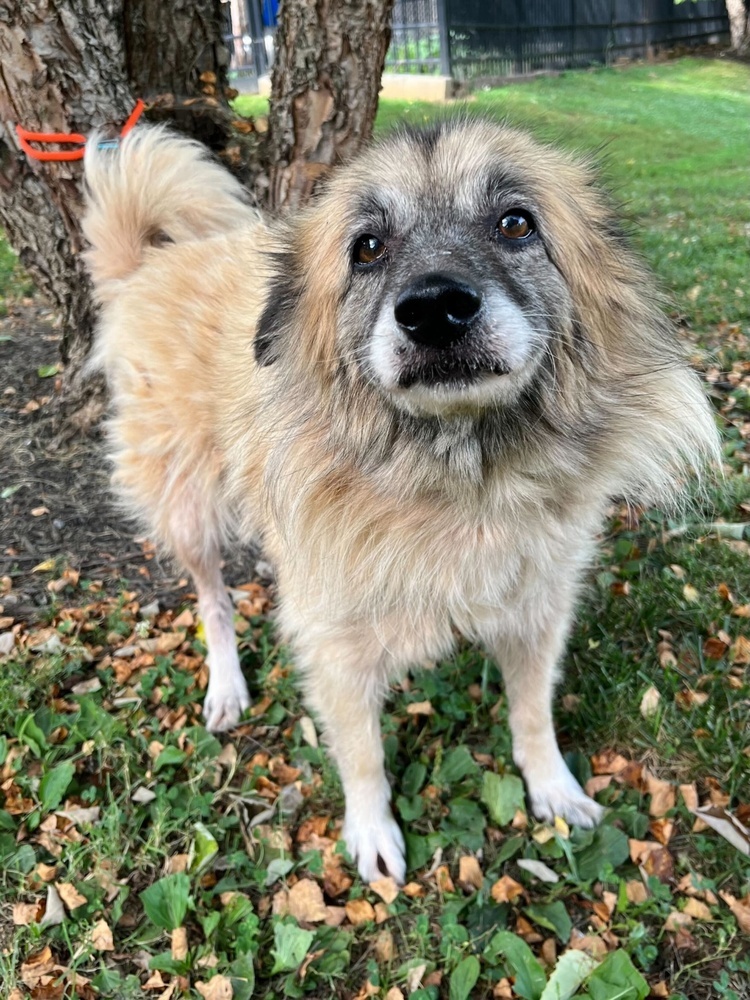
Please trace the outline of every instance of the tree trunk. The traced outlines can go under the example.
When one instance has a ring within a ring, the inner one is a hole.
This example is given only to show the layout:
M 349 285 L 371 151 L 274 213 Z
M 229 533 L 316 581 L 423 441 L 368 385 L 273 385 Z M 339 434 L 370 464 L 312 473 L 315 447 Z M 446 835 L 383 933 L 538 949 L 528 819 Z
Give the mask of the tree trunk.
M 0 12 L 0 223 L 42 295 L 60 312 L 63 329 L 63 416 L 74 413 L 77 427 L 91 423 L 101 413 L 103 398 L 95 383 L 84 383 L 80 374 L 90 348 L 94 319 L 88 277 L 81 263 L 81 163 L 31 161 L 21 151 L 15 131 L 16 122 L 35 131 L 89 134 L 94 127 L 112 124 L 118 131 L 139 97 L 146 101 L 149 120 L 169 120 L 216 151 L 259 199 L 275 207 L 296 207 L 306 200 L 319 177 L 339 159 L 350 156 L 370 137 L 388 42 L 392 0 L 283 0 L 274 73 L 269 133 L 260 138 L 248 121 L 238 121 L 227 101 L 235 95 L 227 86 L 227 57 L 220 0 L 4 0 Z
M 268 201 L 273 208 L 295 208 L 306 201 L 319 178 L 335 163 L 352 155 L 371 137 L 382 73 L 390 38 L 390 22 L 393 0 L 283 0 L 277 40 L 269 122 L 269 179 Z
M 736 54 L 742 56 L 750 56 L 750 3 L 746 0 L 726 0 L 726 6 L 730 25 L 731 43 L 732 51 Z
M 88 132 L 92 127 L 122 122 L 133 108 L 132 97 L 124 73 L 121 33 L 117 29 L 117 0 L 69 0 L 63 5 L 50 0 L 10 0 L 0 15 L 0 223 L 41 293 L 60 311 L 63 331 L 62 360 L 73 377 L 69 388 L 79 409 L 84 406 L 87 394 L 78 377 L 89 348 L 94 319 L 89 279 L 79 256 L 84 244 L 81 232 L 80 161 L 44 163 L 28 159 L 20 150 L 14 126 L 17 122 L 32 130 L 51 132 Z

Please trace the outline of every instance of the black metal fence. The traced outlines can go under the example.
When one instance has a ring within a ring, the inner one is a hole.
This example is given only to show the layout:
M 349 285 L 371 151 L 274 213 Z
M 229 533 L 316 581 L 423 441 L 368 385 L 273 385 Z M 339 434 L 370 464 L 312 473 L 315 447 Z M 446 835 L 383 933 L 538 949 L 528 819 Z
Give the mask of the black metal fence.
M 434 0 L 395 0 L 392 18 L 392 37 L 386 60 L 385 72 L 426 73 L 443 73 L 450 76 L 449 51 L 445 4 Z
M 663 48 L 706 43 L 729 31 L 724 0 L 702 0 L 677 4 L 670 0 L 482 0 L 445 0 L 451 74 L 455 79 L 494 78 L 521 75 L 540 70 L 554 70 L 614 61 L 619 57 L 642 57 Z
M 395 0 L 392 23 L 392 38 L 386 61 L 386 72 L 441 73 L 458 81 L 491 80 L 546 70 L 557 70 L 646 56 L 661 49 L 708 43 L 728 34 L 725 0 L 701 0 L 676 4 L 671 0 Z M 273 56 L 273 37 L 279 0 L 226 0 L 225 7 L 232 28 L 226 37 L 231 50 L 230 75 L 239 82 L 266 74 Z

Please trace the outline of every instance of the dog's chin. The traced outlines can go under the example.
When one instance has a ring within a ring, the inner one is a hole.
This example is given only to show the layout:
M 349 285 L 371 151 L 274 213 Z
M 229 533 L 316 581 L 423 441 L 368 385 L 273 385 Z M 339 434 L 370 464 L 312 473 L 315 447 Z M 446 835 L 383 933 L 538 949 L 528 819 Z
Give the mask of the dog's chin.
M 424 366 L 406 368 L 400 372 L 396 385 L 388 387 L 389 394 L 397 406 L 413 414 L 446 416 L 452 414 L 476 414 L 487 408 L 511 402 L 517 395 L 519 390 L 517 376 L 500 362 L 487 366 L 463 363 L 434 363 Z

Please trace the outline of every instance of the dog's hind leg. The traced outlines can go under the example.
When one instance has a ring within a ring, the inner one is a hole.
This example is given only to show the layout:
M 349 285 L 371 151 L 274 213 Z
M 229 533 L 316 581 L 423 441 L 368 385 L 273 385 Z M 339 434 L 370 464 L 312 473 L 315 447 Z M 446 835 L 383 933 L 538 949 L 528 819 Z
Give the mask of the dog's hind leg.
M 374 636 L 367 638 L 367 630 L 346 632 L 336 630 L 324 635 L 312 636 L 308 628 L 297 651 L 297 664 L 301 670 L 307 702 L 321 720 L 330 752 L 338 768 L 345 794 L 345 820 L 343 834 L 349 853 L 356 861 L 361 878 L 368 883 L 389 874 L 402 884 L 406 873 L 404 839 L 390 809 L 391 790 L 385 774 L 383 749 L 380 728 L 380 714 L 388 686 L 388 676 L 382 647 Z
M 562 654 L 568 630 L 568 617 L 562 616 L 548 621 L 545 626 L 530 629 L 530 636 L 504 636 L 491 644 L 502 671 L 509 708 L 509 720 L 513 743 L 513 757 L 525 780 L 532 811 L 536 817 L 551 822 L 557 815 L 569 822 L 590 828 L 600 820 L 603 809 L 587 796 L 567 767 L 560 752 L 553 727 L 552 702 L 558 662 Z
M 247 686 L 240 666 L 233 620 L 233 606 L 225 588 L 220 566 L 218 550 L 209 563 L 198 566 L 188 567 L 195 583 L 198 599 L 199 615 L 204 627 L 208 655 L 209 679 L 203 710 L 207 728 L 212 731 L 221 731 L 234 727 L 250 703 Z
M 161 534 L 182 566 L 190 573 L 196 588 L 199 615 L 203 625 L 208 656 L 209 678 L 203 711 L 207 728 L 212 731 L 226 730 L 235 726 L 250 703 L 249 693 L 241 670 L 234 627 L 234 609 L 223 580 L 219 542 L 218 511 L 208 488 L 202 495 L 194 489 L 175 490 L 167 519 L 160 524 Z

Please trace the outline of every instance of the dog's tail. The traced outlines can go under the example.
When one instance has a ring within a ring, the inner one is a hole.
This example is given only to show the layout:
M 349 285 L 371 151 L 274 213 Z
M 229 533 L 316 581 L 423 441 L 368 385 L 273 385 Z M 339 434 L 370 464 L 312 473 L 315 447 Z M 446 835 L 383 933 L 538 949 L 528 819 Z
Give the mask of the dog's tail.
M 104 303 L 115 296 L 119 283 L 138 268 L 148 247 L 167 242 L 181 243 L 220 234 L 257 221 L 260 215 L 250 206 L 247 191 L 199 143 L 175 135 L 163 127 L 138 128 L 128 134 L 115 149 L 109 149 L 95 133 L 87 143 L 85 158 L 85 190 L 86 208 L 82 229 L 91 246 L 85 256 L 93 278 L 97 299 Z

